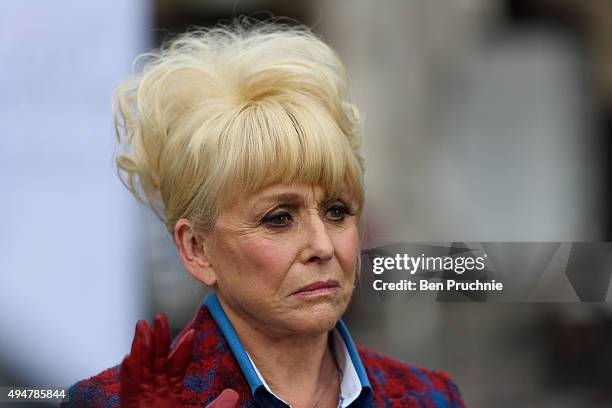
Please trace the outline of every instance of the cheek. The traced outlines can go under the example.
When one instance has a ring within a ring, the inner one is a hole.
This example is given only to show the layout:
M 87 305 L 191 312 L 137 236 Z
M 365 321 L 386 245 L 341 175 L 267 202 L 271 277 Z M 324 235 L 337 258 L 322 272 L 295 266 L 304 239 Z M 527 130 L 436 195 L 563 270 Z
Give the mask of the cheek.
M 353 226 L 337 233 L 335 241 L 336 256 L 345 274 L 353 276 L 359 250 L 359 235 L 357 227 Z
M 241 276 L 251 282 L 249 283 L 258 286 L 264 285 L 277 287 L 284 279 L 288 271 L 296 256 L 295 249 L 292 249 L 286 240 L 257 237 L 244 238 L 233 252 L 232 256 L 239 262 L 233 266 Z

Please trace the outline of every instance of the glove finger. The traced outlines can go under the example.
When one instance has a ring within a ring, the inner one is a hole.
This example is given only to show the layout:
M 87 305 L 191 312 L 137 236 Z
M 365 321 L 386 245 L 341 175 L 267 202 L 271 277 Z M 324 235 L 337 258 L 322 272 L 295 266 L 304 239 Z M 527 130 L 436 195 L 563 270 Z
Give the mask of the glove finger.
M 168 359 L 169 363 L 169 370 L 175 370 L 182 371 L 183 367 L 186 369 L 190 362 L 192 357 L 195 335 L 195 330 L 191 329 L 183 334 L 179 339 L 176 346 L 172 351 Z
M 131 366 L 130 362 L 132 358 L 131 354 L 127 354 L 122 361 L 121 365 L 120 366 L 120 381 L 125 383 L 132 382 L 135 380 L 135 376 L 133 371 L 131 370 L 130 366 Z
M 168 355 L 170 339 L 169 326 L 167 318 L 164 314 L 158 313 L 155 318 L 153 328 L 153 337 L 154 359 L 154 371 L 157 373 L 165 373 Z
M 183 379 L 191 361 L 195 339 L 195 329 L 190 329 L 178 338 L 176 347 L 172 351 L 168 359 L 168 381 L 173 390 L 180 392 L 182 389 Z
M 229 388 L 224 390 L 223 390 L 221 394 L 214 400 L 210 404 L 205 407 L 207 408 L 238 408 L 239 397 L 238 393 L 234 390 Z
M 141 382 L 148 383 L 152 382 L 153 348 L 151 332 L 146 321 L 140 320 L 136 326 L 136 331 L 132 346 L 130 362 L 130 370 L 138 376 Z
M 138 378 L 134 376 L 130 369 L 130 359 L 133 357 L 128 354 L 121 363 L 120 370 L 120 387 L 119 391 L 120 403 L 122 407 L 136 406 L 140 393 L 139 388 L 139 383 Z
M 133 339 L 130 354 L 133 360 L 139 364 L 143 363 L 147 359 L 151 345 L 150 339 L 149 328 L 148 323 L 144 320 L 139 320 L 136 325 L 134 338 Z
M 193 319 L 189 322 L 187 326 L 183 328 L 183 330 L 174 338 L 170 347 L 173 349 L 175 349 L 179 339 L 187 332 L 191 329 L 195 329 L 195 325 L 198 315 L 196 314 Z
M 166 315 L 162 313 L 158 313 L 155 318 L 154 323 L 153 331 L 153 335 L 155 354 L 156 357 L 167 357 L 169 348 L 170 341 L 169 324 Z

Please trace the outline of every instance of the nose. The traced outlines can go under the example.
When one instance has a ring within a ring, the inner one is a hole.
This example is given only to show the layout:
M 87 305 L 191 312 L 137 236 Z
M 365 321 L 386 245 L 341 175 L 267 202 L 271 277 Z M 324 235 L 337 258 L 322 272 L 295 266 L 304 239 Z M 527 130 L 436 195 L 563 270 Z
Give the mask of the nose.
M 322 264 L 332 259 L 334 255 L 334 246 L 325 224 L 318 214 L 312 214 L 304 224 L 304 231 L 303 231 L 305 243 L 302 253 L 302 261 L 305 263 L 317 263 Z

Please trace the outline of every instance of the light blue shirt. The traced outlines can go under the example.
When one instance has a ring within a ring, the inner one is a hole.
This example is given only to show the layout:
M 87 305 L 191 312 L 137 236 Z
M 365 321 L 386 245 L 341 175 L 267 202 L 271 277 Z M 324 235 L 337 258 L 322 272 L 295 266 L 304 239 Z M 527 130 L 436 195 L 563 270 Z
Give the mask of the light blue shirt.
M 338 407 L 346 407 L 357 408 L 370 406 L 373 392 L 364 367 L 354 343 L 344 323 L 340 319 L 331 333 L 333 337 L 332 339 L 338 364 L 342 372 L 341 393 Z M 232 325 L 219 302 L 217 295 L 213 292 L 208 295 L 204 302 L 211 314 L 213 319 L 225 337 L 240 367 L 246 378 L 255 401 L 261 406 L 275 408 L 287 408 L 291 406 L 274 394 L 242 345 Z

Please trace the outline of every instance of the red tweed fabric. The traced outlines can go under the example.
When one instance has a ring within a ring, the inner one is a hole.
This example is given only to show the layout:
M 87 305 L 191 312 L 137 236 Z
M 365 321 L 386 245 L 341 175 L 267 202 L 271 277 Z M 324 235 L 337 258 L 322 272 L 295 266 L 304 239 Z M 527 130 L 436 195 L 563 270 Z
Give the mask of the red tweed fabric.
M 366 369 L 374 394 L 374 399 L 370 407 L 441 408 L 466 408 L 457 388 L 445 373 L 432 371 L 404 364 L 387 356 L 358 347 L 359 354 Z M 195 321 L 196 335 L 193 360 L 186 373 L 182 398 L 182 402 L 185 407 L 204 407 L 213 400 L 226 388 L 232 388 L 240 394 L 241 408 L 258 406 L 253 399 L 247 382 L 227 342 L 213 320 L 206 306 L 201 306 Z M 119 366 L 115 366 L 87 379 L 74 384 L 68 391 L 68 401 L 61 406 L 72 408 L 83 407 L 119 407 Z

